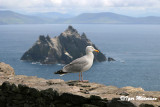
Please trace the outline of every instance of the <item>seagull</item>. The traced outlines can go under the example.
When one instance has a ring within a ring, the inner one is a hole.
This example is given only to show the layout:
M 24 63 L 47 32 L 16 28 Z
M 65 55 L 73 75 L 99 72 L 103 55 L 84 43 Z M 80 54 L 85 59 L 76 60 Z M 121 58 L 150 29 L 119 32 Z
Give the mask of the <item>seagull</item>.
M 82 74 L 82 72 L 86 71 L 90 69 L 93 63 L 94 57 L 93 51 L 98 52 L 99 52 L 99 51 L 95 49 L 95 48 L 91 46 L 87 46 L 86 49 L 86 55 L 83 56 L 74 60 L 70 63 L 64 66 L 63 69 L 60 70 L 54 73 L 55 74 L 60 74 L 61 76 L 68 73 L 75 73 L 79 72 L 79 80 L 80 82 L 84 82 Z

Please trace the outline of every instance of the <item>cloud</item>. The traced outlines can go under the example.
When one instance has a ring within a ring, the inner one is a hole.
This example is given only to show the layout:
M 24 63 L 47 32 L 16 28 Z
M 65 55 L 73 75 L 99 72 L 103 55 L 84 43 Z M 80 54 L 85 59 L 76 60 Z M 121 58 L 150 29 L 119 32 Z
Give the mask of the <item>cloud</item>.
M 131 9 L 129 10 L 136 9 L 134 10 L 140 9 L 140 10 L 144 9 L 153 8 L 160 8 L 160 0 L 0 0 L 0 9 L 1 9 L 20 10 L 34 12 L 39 11 L 43 12 L 44 11 L 50 11 L 65 12 L 69 12 L 71 11 L 76 13 L 85 12 L 92 12 L 105 11 L 113 9 L 115 10 L 121 8 L 123 8 L 120 10 Z
M 52 6 L 57 6 L 55 7 L 62 6 L 69 7 L 74 6 L 79 7 L 83 7 L 87 6 L 92 7 L 102 7 L 106 6 L 117 7 L 124 7 L 128 6 L 129 7 L 133 7 L 133 6 L 135 7 L 140 6 L 144 7 L 153 6 L 160 6 L 160 0 L 0 0 L 0 6 L 7 7 L 22 7 L 26 8 L 35 6 L 45 6 L 49 4 Z

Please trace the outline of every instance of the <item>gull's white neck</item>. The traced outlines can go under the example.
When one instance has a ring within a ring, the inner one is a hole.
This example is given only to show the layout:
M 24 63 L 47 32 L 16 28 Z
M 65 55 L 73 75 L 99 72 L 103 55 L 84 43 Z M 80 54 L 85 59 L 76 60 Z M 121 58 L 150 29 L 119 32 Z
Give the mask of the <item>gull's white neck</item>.
M 87 52 L 86 55 L 87 57 L 93 60 L 94 59 L 94 55 L 93 52 Z

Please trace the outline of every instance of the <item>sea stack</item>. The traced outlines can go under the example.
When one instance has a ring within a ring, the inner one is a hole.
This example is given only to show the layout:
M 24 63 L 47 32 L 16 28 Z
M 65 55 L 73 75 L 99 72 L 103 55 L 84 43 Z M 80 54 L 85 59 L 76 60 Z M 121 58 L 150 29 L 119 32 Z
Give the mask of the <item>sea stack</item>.
M 82 35 L 79 34 L 78 31 L 71 26 L 67 26 L 69 27 L 62 33 L 58 36 L 53 38 L 51 38 L 48 36 L 40 35 L 38 40 L 36 42 L 29 50 L 25 52 L 21 58 L 21 60 L 36 62 L 39 62 L 45 64 L 54 64 L 58 63 L 65 64 L 69 63 L 73 60 L 82 56 L 85 55 L 85 50 L 86 46 L 93 46 L 94 48 L 99 50 L 87 37 L 85 33 L 82 33 Z M 107 60 L 104 54 L 100 51 L 97 55 L 97 53 L 94 53 L 95 55 L 94 61 L 100 62 L 105 61 Z

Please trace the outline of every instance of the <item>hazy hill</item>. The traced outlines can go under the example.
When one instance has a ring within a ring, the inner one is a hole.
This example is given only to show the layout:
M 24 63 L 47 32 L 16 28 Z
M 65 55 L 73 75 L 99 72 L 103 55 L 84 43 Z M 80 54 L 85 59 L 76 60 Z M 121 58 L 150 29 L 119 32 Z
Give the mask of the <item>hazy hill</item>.
M 160 24 L 160 17 L 153 16 L 143 17 L 132 17 L 124 15 L 116 14 L 117 13 L 106 12 L 103 12 L 99 13 L 84 13 L 77 16 L 64 21 L 64 23 L 75 23 L 86 24 L 84 23 L 89 24 Z
M 29 16 L 17 13 L 10 11 L 0 11 L 0 24 L 23 24 L 28 23 L 26 24 L 39 23 L 45 23 L 45 21 L 37 17 Z
M 62 18 L 70 18 L 74 16 L 70 14 L 66 14 L 55 12 L 46 12 L 44 13 L 34 13 L 33 16 L 36 16 L 46 18 L 51 18 L 55 19 Z
M 160 24 L 160 17 L 154 16 L 150 16 L 146 17 L 143 17 L 135 18 L 135 23 L 142 24 Z
M 127 16 L 113 13 L 109 12 L 103 12 L 101 13 L 84 13 L 77 16 L 73 18 L 66 20 L 65 24 L 66 23 L 132 23 L 132 20 L 135 18 Z
M 143 17 L 132 17 L 118 14 L 109 12 L 93 13 L 84 13 L 77 16 L 73 16 L 69 14 L 65 14 L 54 12 L 43 13 L 39 13 L 33 14 L 29 16 L 30 15 L 25 15 L 10 11 L 0 11 L 0 24 L 61 24 L 65 23 L 70 24 L 160 24 L 160 17 L 153 16 Z

